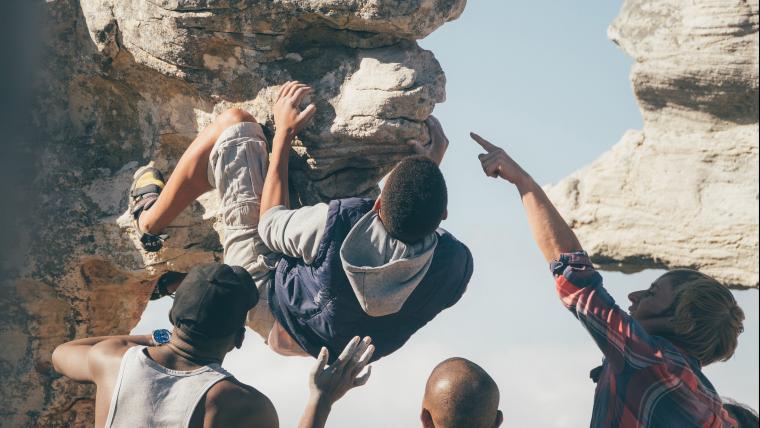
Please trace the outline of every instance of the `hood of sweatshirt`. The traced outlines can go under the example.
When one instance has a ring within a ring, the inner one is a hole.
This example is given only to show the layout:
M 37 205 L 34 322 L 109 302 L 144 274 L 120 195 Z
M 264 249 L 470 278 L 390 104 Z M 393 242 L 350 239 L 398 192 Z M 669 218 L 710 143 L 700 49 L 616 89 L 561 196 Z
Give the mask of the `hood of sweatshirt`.
M 363 216 L 352 228 L 345 239 L 340 250 L 342 265 L 359 303 L 368 315 L 376 317 L 388 315 L 398 312 L 411 294 L 423 279 L 429 269 L 438 240 L 437 234 L 433 233 L 420 242 L 413 245 L 408 245 L 392 237 L 388 234 L 377 213 L 373 210 Z

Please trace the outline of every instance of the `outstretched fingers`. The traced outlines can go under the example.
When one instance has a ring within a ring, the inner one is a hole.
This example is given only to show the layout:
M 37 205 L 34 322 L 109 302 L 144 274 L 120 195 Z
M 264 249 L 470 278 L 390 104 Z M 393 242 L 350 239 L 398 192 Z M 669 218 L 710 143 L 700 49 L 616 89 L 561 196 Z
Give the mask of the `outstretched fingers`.
M 371 366 L 368 366 L 369 363 L 375 350 L 375 346 L 371 344 L 371 338 L 365 337 L 355 351 L 354 355 L 351 362 L 351 377 L 353 378 L 352 382 L 353 386 L 360 386 L 366 383 L 371 373 Z M 360 376 L 359 375 L 364 369 L 367 366 L 367 372 Z
M 287 82 L 281 86 L 278 95 L 278 99 L 282 98 L 292 86 L 298 83 L 299 82 L 293 81 L 289 81 Z
M 470 135 L 473 140 L 489 153 L 500 149 L 499 147 L 492 144 L 477 134 L 471 131 Z
M 326 347 L 322 347 L 319 354 L 317 358 L 317 364 L 313 368 L 311 373 L 312 377 L 313 377 L 324 371 L 325 368 L 329 359 L 329 351 Z
M 307 123 L 316 113 L 317 109 L 315 104 L 309 104 L 298 116 L 297 121 L 300 127 Z
M 371 366 L 368 366 L 366 372 L 362 375 L 354 378 L 353 383 L 353 387 L 361 386 L 367 383 L 368 380 L 371 374 Z
M 361 337 L 357 336 L 351 339 L 351 340 L 340 355 L 332 365 L 333 370 L 341 370 L 351 361 L 356 350 L 360 343 L 360 338 Z
M 296 96 L 294 95 L 300 90 L 304 88 L 308 88 L 308 86 L 302 83 L 298 82 L 294 82 L 294 84 L 289 87 L 285 94 L 285 96 L 292 98 Z
M 292 96 L 296 105 L 300 104 L 304 97 L 309 94 L 314 90 L 309 86 L 304 84 L 300 84 L 295 89 Z

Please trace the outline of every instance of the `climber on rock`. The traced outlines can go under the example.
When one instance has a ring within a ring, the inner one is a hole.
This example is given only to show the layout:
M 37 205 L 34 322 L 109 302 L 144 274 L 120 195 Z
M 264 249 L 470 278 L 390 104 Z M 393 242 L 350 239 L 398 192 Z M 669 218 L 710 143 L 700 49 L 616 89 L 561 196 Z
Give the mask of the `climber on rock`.
M 513 160 L 501 149 L 475 134 L 470 135 L 488 153 L 479 155 L 486 176 L 504 179 L 515 185 L 520 195 L 536 243 L 551 267 L 561 301 L 588 331 L 604 356 L 602 365 L 591 371 L 591 377 L 597 383 L 591 427 L 707 427 L 714 428 L 735 427 L 736 423 L 723 408 L 719 394 L 702 372 L 702 366 L 730 359 L 736 348 L 744 315 L 730 291 L 715 280 L 697 271 L 686 269 L 671 270 L 654 281 L 648 289 L 629 294 L 632 303 L 629 314 L 619 308 L 603 287 L 601 275 L 596 271 L 572 230 L 565 222 L 539 185 Z
M 468 248 L 438 226 L 447 214 L 447 187 L 438 166 L 449 144 L 438 121 L 431 116 L 426 122 L 432 139 L 427 146 L 415 141 L 407 142 L 418 155 L 404 159 L 392 170 L 378 199 L 348 198 L 295 209 L 289 208 L 288 161 L 293 138 L 307 124 L 317 110 L 313 103 L 302 110 L 298 107 L 312 89 L 298 82 L 289 82 L 282 86 L 273 110 L 275 129 L 270 159 L 261 126 L 248 113 L 235 108 L 224 113 L 200 133 L 181 158 L 166 185 L 156 169 L 147 166 L 137 171 L 131 191 L 131 210 L 146 250 L 159 250 L 164 229 L 194 199 L 213 188 L 219 193 L 225 263 L 242 266 L 252 274 L 263 299 L 249 314 L 249 326 L 267 340 L 271 348 L 283 355 L 318 355 L 323 345 L 335 356 L 355 336 L 371 336 L 376 347 L 375 360 L 400 348 L 417 330 L 460 299 L 471 277 L 474 261 Z M 175 286 L 163 284 L 159 294 L 170 292 Z

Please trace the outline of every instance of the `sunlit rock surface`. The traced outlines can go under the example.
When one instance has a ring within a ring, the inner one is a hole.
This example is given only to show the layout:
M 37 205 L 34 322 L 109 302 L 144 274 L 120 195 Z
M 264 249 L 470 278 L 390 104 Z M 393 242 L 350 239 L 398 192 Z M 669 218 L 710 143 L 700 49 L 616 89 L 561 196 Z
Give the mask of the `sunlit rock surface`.
M 758 287 L 758 0 L 627 0 L 609 30 L 609 38 L 636 60 L 630 76 L 644 120 L 644 130 L 627 132 L 619 143 L 595 162 L 548 189 L 551 196 L 596 261 L 607 268 L 631 271 L 652 267 L 695 267 L 732 287 Z
M 34 203 L 34 215 L 18 220 L 18 247 L 2 265 L 0 375 L 7 380 L 0 385 L 3 409 L 1 426 L 92 426 L 92 387 L 79 385 L 55 375 L 49 358 L 55 345 L 77 337 L 127 333 L 137 323 L 151 291 L 150 280 L 166 269 L 185 270 L 196 263 L 221 259 L 214 196 L 207 194 L 180 216 L 169 230 L 171 237 L 160 254 L 140 254 L 130 239 L 133 234 L 126 226 L 127 190 L 137 167 L 151 160 L 168 174 L 197 132 L 224 110 L 234 106 L 248 110 L 272 133 L 271 107 L 280 84 L 295 78 L 313 86 L 318 112 L 310 127 L 303 132 L 291 156 L 292 200 L 297 204 L 358 195 L 376 195 L 378 181 L 399 160 L 410 153 L 406 139 L 429 139 L 423 121 L 445 97 L 445 76 L 433 54 L 420 48 L 415 41 L 462 14 L 466 0 L 226 0 L 51 0 L 40 6 L 45 11 L 39 27 L 44 33 L 44 52 L 34 78 L 37 83 L 31 122 L 37 134 L 27 147 L 38 161 L 29 194 Z

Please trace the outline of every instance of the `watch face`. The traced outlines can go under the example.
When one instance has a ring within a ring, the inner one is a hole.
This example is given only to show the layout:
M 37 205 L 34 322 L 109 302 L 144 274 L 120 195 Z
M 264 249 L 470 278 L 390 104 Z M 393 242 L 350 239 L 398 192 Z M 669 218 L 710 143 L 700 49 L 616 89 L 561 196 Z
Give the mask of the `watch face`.
M 169 342 L 170 340 L 171 335 L 170 331 L 169 331 L 165 329 L 161 329 L 153 331 L 153 340 L 158 344 L 165 344 Z

